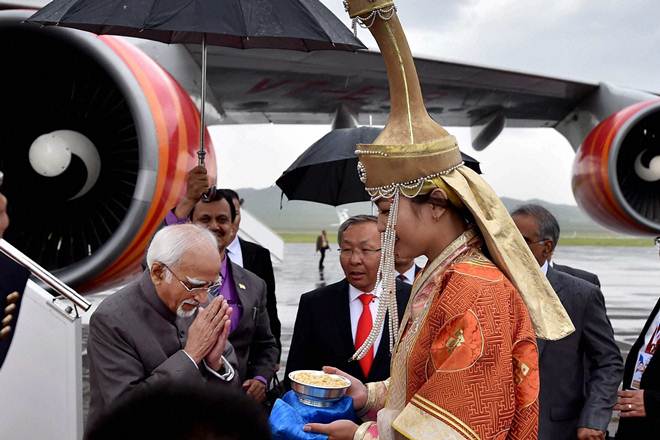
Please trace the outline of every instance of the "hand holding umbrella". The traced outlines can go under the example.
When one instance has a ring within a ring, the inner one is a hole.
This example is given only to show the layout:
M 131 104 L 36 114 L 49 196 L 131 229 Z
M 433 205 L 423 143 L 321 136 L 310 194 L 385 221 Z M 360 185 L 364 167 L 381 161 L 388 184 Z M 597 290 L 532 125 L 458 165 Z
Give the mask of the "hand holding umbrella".
M 194 207 L 197 202 L 205 195 L 209 192 L 209 182 L 206 168 L 202 166 L 197 166 L 188 172 L 186 177 L 187 183 L 186 193 L 175 209 L 174 214 L 179 218 L 183 218 L 187 217 Z

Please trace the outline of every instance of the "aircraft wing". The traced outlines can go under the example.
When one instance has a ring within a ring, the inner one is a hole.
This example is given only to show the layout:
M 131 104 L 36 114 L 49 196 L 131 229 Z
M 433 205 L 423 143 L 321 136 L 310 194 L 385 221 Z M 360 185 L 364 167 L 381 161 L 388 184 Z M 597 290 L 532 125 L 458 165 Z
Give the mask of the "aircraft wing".
M 357 119 L 360 124 L 384 125 L 389 111 L 388 83 L 381 55 L 376 51 L 350 52 L 331 51 L 303 52 L 275 50 L 241 50 L 210 46 L 208 60 L 208 82 L 211 88 L 209 122 L 229 124 L 260 123 L 305 124 L 330 124 L 339 105 L 344 105 Z M 597 89 L 599 85 L 453 62 L 416 58 L 416 64 L 428 110 L 435 119 L 447 126 L 476 126 L 487 123 L 495 116 L 504 118 L 508 127 L 554 127 L 589 94 Z M 198 71 L 180 67 L 183 63 L 191 65 L 181 51 L 164 50 L 160 43 L 133 41 L 172 73 L 194 98 L 198 98 Z M 0 1 L 0 7 L 40 7 L 48 2 L 44 0 Z M 198 66 L 201 59 L 200 46 L 190 45 L 188 49 Z
M 357 52 L 321 51 L 308 53 L 276 50 L 241 50 L 211 47 L 208 58 L 208 82 L 219 104 L 219 111 L 225 124 L 261 123 L 320 124 L 330 123 L 338 107 L 343 104 L 363 124 L 384 125 L 389 111 L 389 95 L 385 67 L 380 53 L 372 51 Z M 499 114 L 506 118 L 507 127 L 554 127 L 589 94 L 597 89 L 599 85 L 450 62 L 416 58 L 416 64 L 428 110 L 435 119 L 448 126 L 472 126 L 481 124 L 493 115 Z M 201 60 L 201 54 L 198 47 L 188 46 L 194 60 Z

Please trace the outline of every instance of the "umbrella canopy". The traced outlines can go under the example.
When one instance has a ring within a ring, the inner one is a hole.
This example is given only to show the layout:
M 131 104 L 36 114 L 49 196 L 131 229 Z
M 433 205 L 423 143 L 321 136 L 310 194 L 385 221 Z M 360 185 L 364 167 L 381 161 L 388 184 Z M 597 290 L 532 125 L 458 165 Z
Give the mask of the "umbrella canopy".
M 26 21 L 35 23 L 71 27 L 99 34 L 113 34 L 154 40 L 169 43 L 201 43 L 205 34 L 207 44 L 239 48 L 275 48 L 307 51 L 329 49 L 349 50 L 364 49 L 364 46 L 338 18 L 317 0 L 144 0 L 140 1 L 112 0 L 55 0 L 44 7 Z
M 289 200 L 303 200 L 317 202 L 335 206 L 343 204 L 371 200 L 358 176 L 357 169 L 358 158 L 355 154 L 356 144 L 368 144 L 373 142 L 383 129 L 375 127 L 357 127 L 336 129 L 325 135 L 306 150 L 296 160 L 281 176 L 276 183 Z M 471 167 L 475 172 L 481 173 L 479 161 L 461 152 L 466 166 Z
M 69 27 L 100 34 L 110 34 L 149 39 L 166 43 L 202 43 L 201 117 L 200 132 L 199 165 L 204 165 L 205 149 L 205 104 L 207 44 L 245 49 L 250 48 L 265 48 L 307 51 L 329 49 L 353 50 L 366 48 L 330 11 L 317 0 L 142 0 L 138 1 L 114 0 L 54 0 L 29 18 L 28 22 Z

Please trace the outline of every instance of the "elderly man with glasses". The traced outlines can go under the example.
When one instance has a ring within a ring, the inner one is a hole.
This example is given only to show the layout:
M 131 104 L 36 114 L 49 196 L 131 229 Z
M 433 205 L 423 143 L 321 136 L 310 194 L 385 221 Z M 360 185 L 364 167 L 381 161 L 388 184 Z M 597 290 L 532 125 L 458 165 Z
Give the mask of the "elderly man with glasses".
M 211 381 L 238 388 L 238 375 L 234 373 L 237 363 L 232 346 L 227 342 L 232 309 L 220 295 L 209 302 L 209 293 L 217 290 L 221 282 L 218 272 L 220 257 L 215 236 L 204 228 L 189 224 L 165 227 L 156 234 L 148 250 L 147 257 L 148 268 L 140 279 L 106 298 L 98 307 L 90 319 L 88 345 L 91 397 L 87 428 L 91 427 L 98 418 L 108 407 L 141 391 L 158 384 L 203 384 Z
M 538 340 L 540 386 L 538 440 L 605 440 L 623 369 L 622 357 L 614 339 L 613 330 L 606 313 L 604 298 L 598 286 L 552 267 L 549 260 L 559 240 L 560 229 L 556 218 L 546 209 L 539 205 L 529 204 L 517 208 L 511 215 L 521 234 L 573 322 L 575 332 L 564 338 L 556 341 Z
M 334 366 L 364 381 L 380 381 L 388 378 L 390 365 L 389 334 L 387 326 L 382 330 L 367 356 L 357 362 L 348 362 L 351 356 L 364 341 L 371 330 L 378 306 L 381 290 L 377 283 L 377 276 L 381 253 L 381 243 L 376 216 L 360 215 L 348 219 L 339 227 L 338 236 L 340 263 L 346 279 L 302 295 L 300 301 L 287 363 L 285 379 L 288 385 L 288 373 L 300 369 L 320 369 L 324 366 Z M 396 288 L 399 320 L 404 311 L 410 294 L 410 286 L 397 280 Z

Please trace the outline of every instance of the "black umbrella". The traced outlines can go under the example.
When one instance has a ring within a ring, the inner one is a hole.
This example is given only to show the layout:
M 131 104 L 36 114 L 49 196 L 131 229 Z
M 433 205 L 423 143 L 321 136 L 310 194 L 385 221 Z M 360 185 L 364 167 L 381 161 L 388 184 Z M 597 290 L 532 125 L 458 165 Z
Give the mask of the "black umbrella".
M 307 51 L 328 49 L 353 50 L 365 48 L 342 22 L 317 0 L 144 0 L 138 1 L 116 0 L 54 0 L 26 21 L 42 24 L 64 26 L 101 34 L 110 34 L 149 39 L 169 43 L 202 43 L 202 97 L 200 133 L 201 145 L 198 154 L 202 165 L 204 156 L 204 104 L 205 100 L 207 44 L 245 49 L 250 48 L 285 49 Z
M 374 141 L 383 129 L 375 127 L 350 128 L 334 129 L 312 145 L 299 156 L 296 160 L 281 176 L 276 183 L 289 200 L 303 200 L 317 202 L 335 206 L 343 204 L 371 200 L 358 176 L 357 169 L 358 158 L 355 154 L 356 144 L 368 144 Z M 481 173 L 479 161 L 461 152 L 465 164 L 476 172 Z

